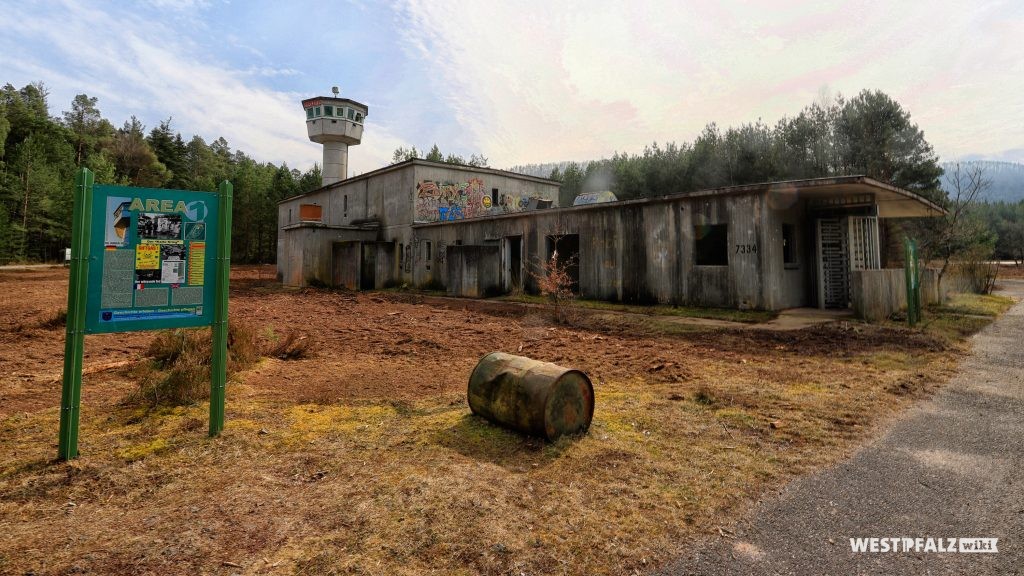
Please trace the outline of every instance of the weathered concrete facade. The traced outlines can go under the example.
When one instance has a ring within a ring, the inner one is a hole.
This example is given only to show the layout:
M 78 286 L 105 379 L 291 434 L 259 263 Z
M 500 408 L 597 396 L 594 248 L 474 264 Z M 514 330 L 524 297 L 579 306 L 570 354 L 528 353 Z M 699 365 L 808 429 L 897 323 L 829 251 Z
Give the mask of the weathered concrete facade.
M 411 160 L 342 181 L 279 203 L 277 268 L 279 277 L 286 285 L 303 286 L 313 282 L 338 285 L 335 276 L 343 271 L 334 264 L 334 244 L 338 242 L 391 243 L 393 247 L 391 256 L 375 256 L 383 248 L 374 244 L 373 249 L 351 248 L 363 261 L 372 257 L 376 263 L 391 260 L 394 269 L 384 271 L 379 263 L 374 265 L 380 276 L 371 282 L 348 279 L 346 283 L 381 286 L 392 284 L 430 284 L 441 262 L 424 267 L 419 276 L 414 272 L 413 261 L 423 261 L 423 255 L 414 254 L 415 235 L 412 227 L 417 222 L 447 222 L 527 211 L 545 204 L 557 205 L 558 182 L 496 170 Z
M 582 297 L 614 301 L 775 310 L 801 306 L 850 307 L 852 271 L 883 267 L 880 248 L 884 243 L 879 218 L 935 216 L 942 209 L 909 192 L 860 176 L 742 186 L 637 200 L 559 208 L 508 210 L 483 212 L 471 207 L 471 216 L 449 221 L 434 203 L 444 199 L 422 183 L 451 177 L 432 165 L 429 170 L 394 174 L 395 186 L 415 189 L 414 196 L 401 198 L 401 206 L 413 210 L 402 218 L 399 205 L 390 211 L 383 204 L 376 213 L 385 214 L 374 240 L 379 253 L 391 241 L 395 251 L 393 274 L 383 282 L 448 289 L 452 295 L 481 296 L 484 291 L 522 289 L 535 293 L 540 266 L 556 251 L 569 263 L 576 290 Z M 291 237 L 320 252 L 334 241 L 324 237 L 370 233 L 362 229 L 338 230 L 316 237 L 315 231 Z M 288 276 L 297 257 L 286 242 L 282 269 L 286 283 L 301 284 L 302 276 Z M 371 282 L 337 278 L 330 283 L 345 285 L 381 285 L 380 279 Z M 313 273 L 328 264 L 307 256 L 302 263 Z M 458 254 L 459 262 L 448 263 L 449 253 Z M 300 229 L 281 226 L 285 236 Z M 466 184 L 478 197 L 480 185 Z M 433 196 L 420 196 L 426 187 Z M 337 193 L 330 193 L 331 201 L 337 203 Z M 431 208 L 419 201 L 428 197 Z M 376 274 L 387 273 L 378 265 Z M 282 202 L 282 214 L 290 204 Z

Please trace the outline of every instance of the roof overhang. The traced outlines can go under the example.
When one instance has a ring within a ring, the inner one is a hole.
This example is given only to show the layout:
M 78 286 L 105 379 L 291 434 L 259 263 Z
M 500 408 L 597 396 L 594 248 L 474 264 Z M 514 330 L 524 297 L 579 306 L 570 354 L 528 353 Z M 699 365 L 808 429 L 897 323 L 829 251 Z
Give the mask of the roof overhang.
M 767 191 L 770 206 L 785 207 L 801 200 L 820 207 L 844 207 L 871 204 L 876 205 L 878 218 L 911 218 L 934 217 L 946 214 L 946 210 L 927 199 L 910 191 L 863 176 L 841 177 L 771 183 Z

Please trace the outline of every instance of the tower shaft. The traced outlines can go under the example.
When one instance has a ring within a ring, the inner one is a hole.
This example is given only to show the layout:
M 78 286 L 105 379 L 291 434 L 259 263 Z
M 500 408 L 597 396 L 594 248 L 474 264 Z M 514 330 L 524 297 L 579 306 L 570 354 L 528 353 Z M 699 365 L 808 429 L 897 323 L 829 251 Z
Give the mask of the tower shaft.
M 323 146 L 322 186 L 329 185 L 347 178 L 348 144 L 343 142 L 329 141 L 324 141 Z

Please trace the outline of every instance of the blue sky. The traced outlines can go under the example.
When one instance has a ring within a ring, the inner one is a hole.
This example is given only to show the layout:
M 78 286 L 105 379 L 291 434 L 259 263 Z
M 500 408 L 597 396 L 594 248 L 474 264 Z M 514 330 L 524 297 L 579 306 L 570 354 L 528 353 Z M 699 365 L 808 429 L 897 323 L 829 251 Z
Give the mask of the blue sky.
M 871 88 L 886 91 L 908 109 L 943 159 L 978 157 L 1024 161 L 1024 3 L 1019 1 L 847 2 L 551 2 L 526 0 L 516 3 L 424 1 L 392 2 L 229 2 L 213 0 L 151 0 L 132 3 L 70 0 L 42 2 L 0 0 L 0 80 L 19 86 L 38 80 L 49 86 L 52 114 L 59 115 L 79 92 L 98 97 L 102 113 L 118 125 L 134 113 L 149 127 L 170 116 L 184 136 L 223 137 L 255 158 L 305 169 L 320 159 L 320 148 L 306 139 L 299 99 L 329 93 L 331 85 L 370 108 L 363 144 L 350 150 L 350 171 L 364 172 L 386 164 L 396 146 L 437 144 L 446 152 L 486 154 L 496 168 L 521 163 L 607 157 L 616 151 L 638 152 L 651 141 L 692 140 L 708 121 L 724 126 L 762 119 L 771 122 L 819 98 Z

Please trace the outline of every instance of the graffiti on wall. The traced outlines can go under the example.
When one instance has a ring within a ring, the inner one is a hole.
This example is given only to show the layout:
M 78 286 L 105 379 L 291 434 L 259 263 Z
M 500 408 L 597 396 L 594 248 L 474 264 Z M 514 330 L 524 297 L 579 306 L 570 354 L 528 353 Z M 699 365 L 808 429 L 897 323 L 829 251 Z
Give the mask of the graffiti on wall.
M 488 194 L 482 179 L 475 177 L 463 182 L 438 182 L 430 180 L 422 180 L 416 185 L 415 204 L 415 221 L 426 222 L 451 221 L 483 216 L 523 211 L 529 207 L 530 198 L 522 195 L 502 193 L 495 198 Z
M 446 258 L 447 246 L 445 242 L 441 241 L 438 245 L 436 258 L 438 263 L 442 265 L 446 263 Z
M 475 217 L 487 214 L 487 209 L 483 206 L 484 184 L 482 179 L 474 177 L 465 182 L 445 182 L 441 183 L 430 180 L 424 180 L 417 183 L 416 198 L 416 220 L 421 221 L 444 221 Z

